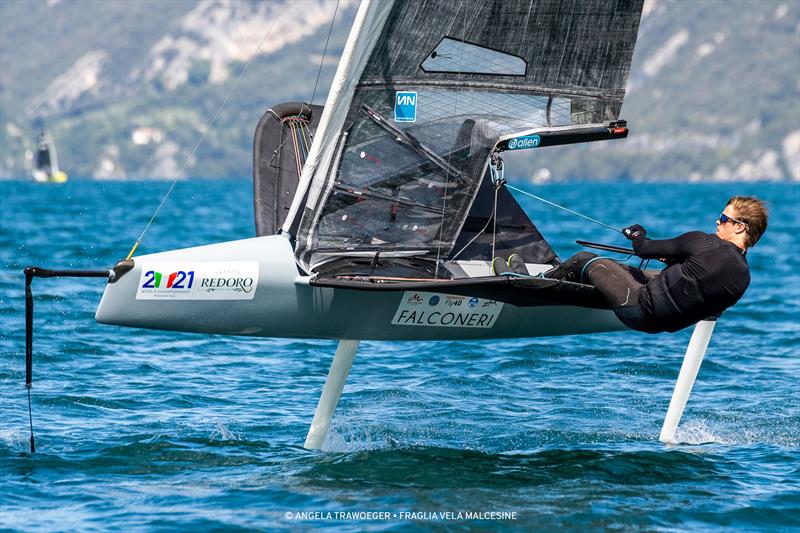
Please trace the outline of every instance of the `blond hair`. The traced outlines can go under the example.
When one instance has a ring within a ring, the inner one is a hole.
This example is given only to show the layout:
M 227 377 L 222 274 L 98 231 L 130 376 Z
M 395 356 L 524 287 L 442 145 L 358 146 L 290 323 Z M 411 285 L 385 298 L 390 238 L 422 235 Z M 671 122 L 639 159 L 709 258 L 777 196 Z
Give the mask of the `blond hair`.
M 764 201 L 752 196 L 733 196 L 728 200 L 727 204 L 733 208 L 736 219 L 746 224 L 746 246 L 751 247 L 755 245 L 767 228 L 768 222 L 768 210 Z

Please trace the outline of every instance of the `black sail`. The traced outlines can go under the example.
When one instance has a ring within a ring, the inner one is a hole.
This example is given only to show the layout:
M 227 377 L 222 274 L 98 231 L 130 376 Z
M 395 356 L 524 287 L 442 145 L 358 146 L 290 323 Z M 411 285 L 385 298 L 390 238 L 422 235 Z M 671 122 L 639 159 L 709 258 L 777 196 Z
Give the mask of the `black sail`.
M 362 4 L 359 32 L 376 31 L 376 39 L 351 34 L 352 50 L 337 74 L 342 80 L 329 97 L 325 112 L 344 114 L 337 132 L 329 128 L 318 150 L 328 156 L 309 173 L 309 193 L 304 197 L 296 236 L 298 260 L 307 269 L 341 256 L 411 256 L 429 259 L 445 258 L 454 252 L 486 174 L 490 152 L 502 138 L 531 131 L 608 124 L 619 118 L 642 8 L 642 0 L 528 0 L 460 1 L 421 0 Z M 538 252 L 538 261 L 552 253 L 547 246 Z M 513 208 L 517 205 L 508 194 L 504 202 Z

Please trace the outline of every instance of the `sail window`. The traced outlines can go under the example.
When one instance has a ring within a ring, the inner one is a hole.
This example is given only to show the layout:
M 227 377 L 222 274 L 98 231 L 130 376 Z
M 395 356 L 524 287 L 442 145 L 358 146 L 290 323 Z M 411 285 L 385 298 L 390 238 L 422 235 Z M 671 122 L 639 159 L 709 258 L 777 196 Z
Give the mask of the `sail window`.
M 366 90 L 345 143 L 329 195 L 319 208 L 316 226 L 311 234 L 317 255 L 335 251 L 342 255 L 378 250 L 383 252 L 409 250 L 435 255 L 441 248 L 447 253 L 458 235 L 464 216 L 481 181 L 489 151 L 502 135 L 548 125 L 548 105 L 550 122 L 560 126 L 572 124 L 569 100 L 525 94 L 446 90 L 411 86 L 417 97 L 417 119 L 415 123 L 393 121 L 393 108 L 396 92 L 385 89 Z
M 526 62 L 520 57 L 482 46 L 444 37 L 428 55 L 421 65 L 422 69 L 426 72 L 459 73 L 468 73 L 494 75 L 525 76 L 527 67 Z

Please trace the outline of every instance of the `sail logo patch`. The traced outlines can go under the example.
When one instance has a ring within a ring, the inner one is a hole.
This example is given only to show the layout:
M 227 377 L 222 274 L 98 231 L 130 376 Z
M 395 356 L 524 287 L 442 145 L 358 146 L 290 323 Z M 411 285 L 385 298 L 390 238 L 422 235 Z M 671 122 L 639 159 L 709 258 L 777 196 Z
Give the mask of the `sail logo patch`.
M 508 141 L 507 146 L 507 150 L 515 150 L 524 149 L 535 148 L 539 146 L 541 142 L 541 136 L 533 134 L 535 135 L 531 135 L 514 138 Z
M 253 300 L 257 288 L 259 276 L 259 266 L 257 261 L 240 261 L 238 262 L 143 263 L 136 296 L 136 300 Z
M 415 122 L 416 120 L 417 92 L 408 91 L 397 91 L 395 97 L 394 118 L 395 122 Z
M 503 303 L 493 300 L 474 297 L 454 295 L 443 295 L 425 292 L 405 292 L 390 324 L 401 326 L 447 327 L 468 328 L 491 328 L 495 323 L 503 307 Z

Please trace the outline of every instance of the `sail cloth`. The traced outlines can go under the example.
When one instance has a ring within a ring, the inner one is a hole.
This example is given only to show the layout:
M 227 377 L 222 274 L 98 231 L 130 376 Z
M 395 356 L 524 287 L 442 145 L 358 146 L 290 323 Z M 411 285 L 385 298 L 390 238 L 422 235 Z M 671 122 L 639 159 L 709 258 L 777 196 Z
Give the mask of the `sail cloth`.
M 493 256 L 506 258 L 515 253 L 526 263 L 543 264 L 552 264 L 558 261 L 557 255 L 540 233 L 535 225 L 506 188 L 500 188 L 497 193 L 496 221 L 493 220 L 494 206 L 494 186 L 489 175 L 485 176 L 456 241 L 451 257 L 460 260 L 477 260 L 492 261 Z
M 59 172 L 57 157 L 53 140 L 49 130 L 45 130 L 40 131 L 35 159 L 34 168 L 47 173 L 54 173 Z
M 322 262 L 345 256 L 418 257 L 433 260 L 451 255 L 482 182 L 490 152 L 501 137 L 534 129 L 608 124 L 619 117 L 642 8 L 642 0 L 496 0 L 480 2 L 448 0 L 422 0 L 410 2 L 363 2 L 341 61 L 293 206 L 283 228 L 295 236 L 298 262 L 309 271 Z

